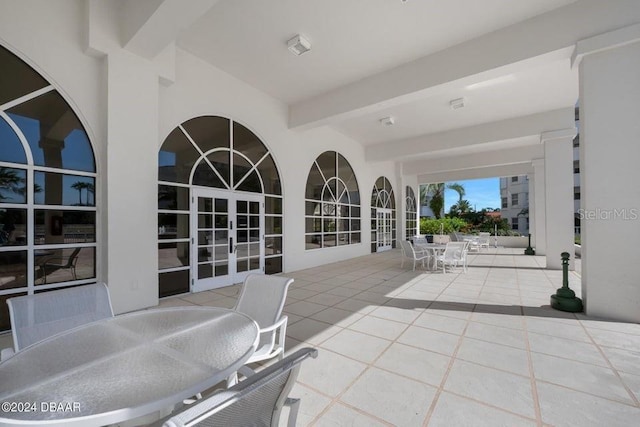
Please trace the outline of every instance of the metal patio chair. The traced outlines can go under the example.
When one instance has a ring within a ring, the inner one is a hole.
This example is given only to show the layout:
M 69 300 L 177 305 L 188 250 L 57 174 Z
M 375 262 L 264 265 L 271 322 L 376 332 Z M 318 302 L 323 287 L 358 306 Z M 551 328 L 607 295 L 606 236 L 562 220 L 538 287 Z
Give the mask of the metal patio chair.
M 163 427 L 192 427 L 196 426 L 207 427 L 278 427 L 283 406 L 290 406 L 287 427 L 295 427 L 300 400 L 287 397 L 293 386 L 302 362 L 309 357 L 317 357 L 317 350 L 312 348 L 304 348 L 265 369 L 230 388 L 216 393 L 172 417 L 164 422 Z
M 413 271 L 415 271 L 416 262 L 421 261 L 424 268 L 424 261 L 430 259 L 430 254 L 422 252 L 417 252 L 411 242 L 403 240 L 400 240 L 400 244 L 402 253 L 401 264 L 401 268 L 403 267 L 405 258 L 410 258 L 413 262 Z

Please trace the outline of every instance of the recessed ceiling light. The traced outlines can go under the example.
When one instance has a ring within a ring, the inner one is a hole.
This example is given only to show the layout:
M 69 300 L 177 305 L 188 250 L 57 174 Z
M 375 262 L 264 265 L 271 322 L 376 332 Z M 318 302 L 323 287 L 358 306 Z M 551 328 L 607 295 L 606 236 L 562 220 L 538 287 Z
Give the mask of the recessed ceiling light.
M 455 110 L 455 109 L 459 109 L 464 107 L 465 105 L 465 99 L 463 98 L 456 98 L 458 99 L 451 100 L 450 103 L 450 107 Z
M 391 126 L 395 124 L 395 118 L 391 116 L 387 117 L 385 117 L 380 119 L 379 122 L 384 126 Z
M 288 49 L 293 53 L 298 56 L 303 54 L 311 50 L 311 43 L 305 38 L 302 35 L 298 34 L 287 42 Z

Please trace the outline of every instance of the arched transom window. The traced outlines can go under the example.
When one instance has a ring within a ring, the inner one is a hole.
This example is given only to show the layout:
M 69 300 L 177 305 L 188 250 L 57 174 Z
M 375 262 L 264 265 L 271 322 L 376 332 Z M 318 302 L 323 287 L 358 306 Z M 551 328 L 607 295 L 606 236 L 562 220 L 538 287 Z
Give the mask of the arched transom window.
M 187 121 L 175 128 L 164 141 L 159 153 L 158 224 L 159 284 L 161 297 L 190 291 L 190 285 L 209 278 L 212 283 L 221 278 L 232 284 L 244 273 L 261 269 L 268 274 L 281 272 L 283 252 L 282 235 L 282 190 L 278 171 L 273 156 L 259 138 L 243 125 L 223 117 L 201 116 Z M 208 187 L 214 196 L 197 198 L 194 192 L 204 193 Z M 264 196 L 264 205 L 260 207 L 261 202 L 250 194 Z
M 357 181 L 353 170 L 347 160 L 340 154 L 334 151 L 327 151 L 320 155 L 314 162 L 309 173 L 306 186 L 305 203 L 305 246 L 306 250 L 361 243 L 360 220 L 361 216 L 359 191 Z
M 10 328 L 6 299 L 60 287 L 95 282 L 96 276 L 96 168 L 93 150 L 86 132 L 78 117 L 57 90 L 31 67 L 5 48 L 0 49 L 0 331 Z
M 418 233 L 417 228 L 417 211 L 415 194 L 413 190 L 410 186 L 406 186 L 405 211 L 405 236 L 406 240 L 410 240 L 412 238 Z

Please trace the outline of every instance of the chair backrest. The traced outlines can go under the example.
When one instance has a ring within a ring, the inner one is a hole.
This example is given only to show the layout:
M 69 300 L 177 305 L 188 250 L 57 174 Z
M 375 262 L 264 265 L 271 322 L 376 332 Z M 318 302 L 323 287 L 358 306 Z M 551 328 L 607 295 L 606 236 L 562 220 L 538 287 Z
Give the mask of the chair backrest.
M 71 254 L 70 255 L 66 263 L 63 267 L 64 268 L 70 268 L 75 265 L 77 261 L 77 257 L 79 253 L 82 248 L 75 248 Z
M 448 260 L 461 260 L 464 256 L 464 252 L 469 242 L 450 242 L 446 244 L 446 248 L 444 254 L 444 258 Z
M 280 319 L 285 302 L 288 288 L 295 279 L 279 276 L 259 274 L 249 274 L 244 281 L 240 295 L 234 309 L 247 315 L 257 322 L 260 328 L 264 328 L 272 325 Z M 258 348 L 270 341 L 275 341 L 275 330 L 271 335 L 267 334 L 261 335 L 261 341 Z
M 427 240 L 426 237 L 422 236 L 414 236 L 413 239 L 413 244 L 420 244 L 424 245 L 427 244 Z
M 279 419 L 282 407 L 294 384 L 302 361 L 309 357 L 317 357 L 317 350 L 310 348 L 304 348 L 242 381 L 227 390 L 217 393 L 182 412 L 168 419 L 162 426 L 167 427 L 187 427 L 198 426 L 215 427 L 278 426 Z
M 406 257 L 414 259 L 415 257 L 415 253 L 412 245 L 411 242 L 404 240 L 400 240 L 400 242 L 401 248 L 403 253 Z
M 107 286 L 103 283 L 87 285 L 79 286 L 12 298 L 6 300 L 9 308 L 14 346 L 16 352 L 53 335 L 87 323 L 114 316 Z

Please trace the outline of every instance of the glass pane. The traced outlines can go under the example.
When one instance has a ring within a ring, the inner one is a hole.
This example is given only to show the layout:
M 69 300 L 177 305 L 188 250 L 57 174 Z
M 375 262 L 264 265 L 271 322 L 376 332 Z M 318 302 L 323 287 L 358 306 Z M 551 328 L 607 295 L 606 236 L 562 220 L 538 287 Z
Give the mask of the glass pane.
M 192 183 L 195 185 L 205 186 L 217 188 L 227 188 L 226 186 L 215 173 L 211 168 L 205 161 L 201 161 L 197 167 L 194 173 Z
M 282 254 L 282 237 L 266 237 L 265 240 L 265 256 L 268 256 L 278 254 Z
M 262 187 L 257 171 L 252 171 L 246 179 L 245 178 L 235 190 L 242 191 L 253 192 L 258 193 L 262 193 Z
M 385 185 L 386 178 L 385 178 L 381 176 L 381 177 L 378 178 L 375 183 L 375 187 L 379 190 L 382 190 L 386 188 Z
M 0 167 L 0 203 L 26 203 L 26 170 L 12 168 Z
M 17 135 L 5 120 L 0 117 L 0 146 L 2 146 L 2 150 L 0 152 L 0 161 L 26 164 L 26 156 L 22 145 Z
M 215 201 L 215 211 L 219 213 L 227 213 L 228 211 L 228 200 L 226 199 L 220 199 L 216 198 Z
M 346 159 L 342 155 L 338 154 L 338 177 L 342 179 L 345 184 L 349 192 L 350 198 L 352 204 L 359 204 L 360 200 L 358 186 L 356 178 L 352 168 Z
M 217 229 L 224 228 L 224 229 L 228 228 L 228 216 L 226 215 L 215 215 L 215 228 L 219 228 Z
M 203 229 L 209 229 L 213 228 L 213 216 L 209 214 L 199 214 L 198 217 L 198 228 Z
M 339 234 L 338 235 L 338 245 L 348 245 L 349 243 L 349 234 L 347 233 L 341 233 Z
M 249 255 L 249 245 L 246 243 L 242 244 L 238 243 L 236 250 L 236 255 L 238 259 L 243 258 L 247 258 Z
M 239 200 L 237 201 L 236 202 L 236 212 L 239 213 L 248 213 L 248 202 L 246 201 Z
M 349 217 L 349 210 L 350 212 L 349 206 L 343 205 L 339 205 L 339 216 L 344 217 Z
M 265 273 L 268 274 L 276 274 L 282 272 L 282 257 L 275 257 L 271 258 L 266 258 L 265 261 Z
M 48 86 L 48 82 L 43 78 L 39 74 L 23 61 L 4 47 L 0 46 L 0 66 L 3 76 L 10 76 L 13 78 L 3 78 L 0 82 L 0 105 L 33 92 L 46 86 Z
M 198 267 L 198 279 L 202 279 L 209 278 L 213 276 L 213 268 L 212 264 L 206 263 L 208 264 L 199 264 Z
M 175 128 L 167 137 L 163 143 L 158 155 L 158 163 L 159 169 L 158 176 L 160 181 L 176 182 L 188 184 L 191 171 L 196 161 L 200 158 L 200 154 L 193 146 L 180 128 Z
M 259 228 L 260 224 L 260 217 L 256 215 L 251 215 L 249 218 L 249 227 L 252 228 Z
M 159 274 L 159 297 L 163 298 L 168 296 L 185 293 L 189 292 L 189 285 L 190 273 L 188 269 L 186 270 L 162 273 Z
M 229 253 L 228 252 L 229 248 L 228 244 L 226 244 L 222 246 L 216 246 L 215 249 L 215 259 L 216 261 L 227 260 L 228 258 Z
M 250 163 L 243 157 L 238 154 L 234 153 L 233 156 L 234 165 L 233 166 L 233 186 L 237 185 L 243 177 L 249 173 L 252 168 L 252 164 Z
M 269 155 L 259 164 L 257 168 L 263 181 L 264 189 L 265 194 L 272 194 L 281 195 L 281 185 L 278 171 L 274 161 L 271 155 Z
M 84 211 L 35 210 L 35 244 L 52 244 L 87 243 L 96 241 L 96 213 Z
M 249 233 L 249 241 L 252 242 L 259 242 L 260 240 L 260 234 L 259 230 L 250 230 Z
M 265 197 L 265 213 L 268 214 L 282 214 L 282 200 L 281 198 L 269 197 Z
M 228 243 L 228 232 L 227 230 L 223 230 L 221 231 L 215 231 L 215 244 L 223 244 Z
M 236 272 L 243 272 L 248 271 L 249 263 L 248 264 L 248 259 L 244 259 L 242 260 L 238 260 L 237 263 L 237 268 Z
M 372 191 L 371 199 L 371 203 L 370 201 L 372 207 L 382 207 L 379 200 L 379 191 L 375 186 Z
M 253 257 L 249 259 L 249 269 L 252 270 L 256 270 L 260 269 L 260 258 L 258 257 Z
M 324 219 L 323 231 L 326 232 L 332 232 L 336 231 L 336 220 L 332 218 L 328 219 Z
M 360 218 L 360 207 L 353 207 L 352 205 L 351 210 L 351 217 L 354 218 Z
M 182 124 L 183 127 L 187 133 L 204 153 L 215 148 L 230 148 L 230 121 L 225 118 L 213 116 L 203 116 L 191 119 Z
M 207 246 L 213 244 L 212 240 L 213 238 L 213 233 L 210 231 L 199 231 L 198 234 L 198 245 L 205 246 Z
M 320 218 L 313 218 L 307 217 L 305 220 L 305 233 L 321 232 L 322 230 L 322 219 Z
M 216 277 L 220 276 L 224 276 L 228 274 L 228 264 L 226 263 L 216 263 L 215 268 L 215 275 Z
M 265 216 L 265 234 L 282 234 L 282 217 L 276 216 Z
M 259 202 L 249 202 L 249 212 L 252 214 L 260 214 Z
M 248 234 L 247 230 L 237 230 L 237 243 L 244 243 L 248 242 Z
M 351 233 L 351 242 L 352 244 L 356 243 L 360 243 L 361 241 L 361 234 L 359 233 Z
M 82 125 L 70 107 L 57 91 L 52 91 L 16 106 L 7 111 L 12 120 L 16 123 L 26 137 L 31 149 L 35 164 L 41 166 L 95 172 L 95 168 L 93 150 Z
M 158 185 L 158 209 L 175 210 L 190 210 L 189 201 L 189 189 L 185 187 L 181 187 L 165 185 Z
M 189 238 L 190 234 L 189 225 L 189 214 L 158 214 L 159 239 L 166 239 Z
M 313 235 L 309 235 L 305 236 L 305 242 L 306 246 L 305 249 L 315 249 L 320 248 L 322 247 L 321 240 L 321 236 L 320 234 L 317 234 Z
M 238 215 L 237 218 L 237 228 L 240 229 L 244 229 L 248 228 L 248 216 L 246 215 Z
M 202 262 L 213 261 L 214 259 L 213 250 L 213 246 L 208 246 L 210 247 L 199 247 L 198 250 L 198 262 Z
M 201 212 L 213 212 L 213 206 L 212 199 L 210 198 L 204 197 L 198 197 L 198 211 Z
M 249 158 L 254 163 L 260 160 L 267 152 L 266 148 L 255 134 L 241 124 L 234 122 L 233 125 L 233 145 L 235 150 L 240 152 Z
M 327 151 L 322 154 L 318 157 L 316 161 L 326 180 L 330 179 L 337 176 L 336 163 L 336 157 L 337 153 L 334 151 Z
M 27 286 L 27 251 L 24 251 L 0 252 L 0 289 L 18 288 Z
M 329 179 L 326 186 L 324 187 L 322 195 L 324 201 L 328 201 L 330 202 L 337 201 L 338 196 L 337 191 L 337 180 L 335 179 Z
M 207 156 L 207 158 L 213 167 L 218 171 L 219 175 L 223 178 L 226 185 L 229 185 L 230 181 L 230 152 L 225 150 L 223 151 L 217 151 L 212 153 Z
M 352 219 L 351 222 L 351 230 L 354 231 L 359 231 L 360 229 L 360 220 L 354 219 Z
M 393 190 L 390 190 L 389 195 L 389 204 L 391 209 L 395 209 L 396 207 L 395 200 L 395 196 Z
M 321 203 L 317 202 L 305 202 L 305 214 L 308 215 L 314 215 L 318 216 L 321 215 Z
M 34 177 L 35 181 L 34 188 L 35 197 L 34 195 L 35 204 L 48 205 L 83 206 L 95 206 L 95 178 L 80 176 L 46 172 L 35 172 Z
M 0 209 L 0 246 L 21 245 L 27 245 L 27 209 Z M 0 284 L 0 290 L 2 287 Z
M 318 200 L 322 200 L 322 193 L 325 183 L 325 182 L 315 162 L 312 166 L 307 180 L 305 198 L 307 199 Z
M 189 242 L 173 242 L 169 243 L 159 243 L 158 247 L 159 249 L 158 253 L 159 269 L 164 269 L 190 265 L 189 260 Z
M 326 247 L 331 247 L 336 246 L 336 238 L 337 238 L 336 234 L 326 234 L 324 235 L 323 236 L 323 246 Z
M 95 248 L 89 247 L 82 248 L 71 248 L 40 250 L 35 251 L 36 264 L 34 270 L 35 284 L 47 284 L 65 282 L 69 281 L 95 278 L 96 274 L 95 265 Z

